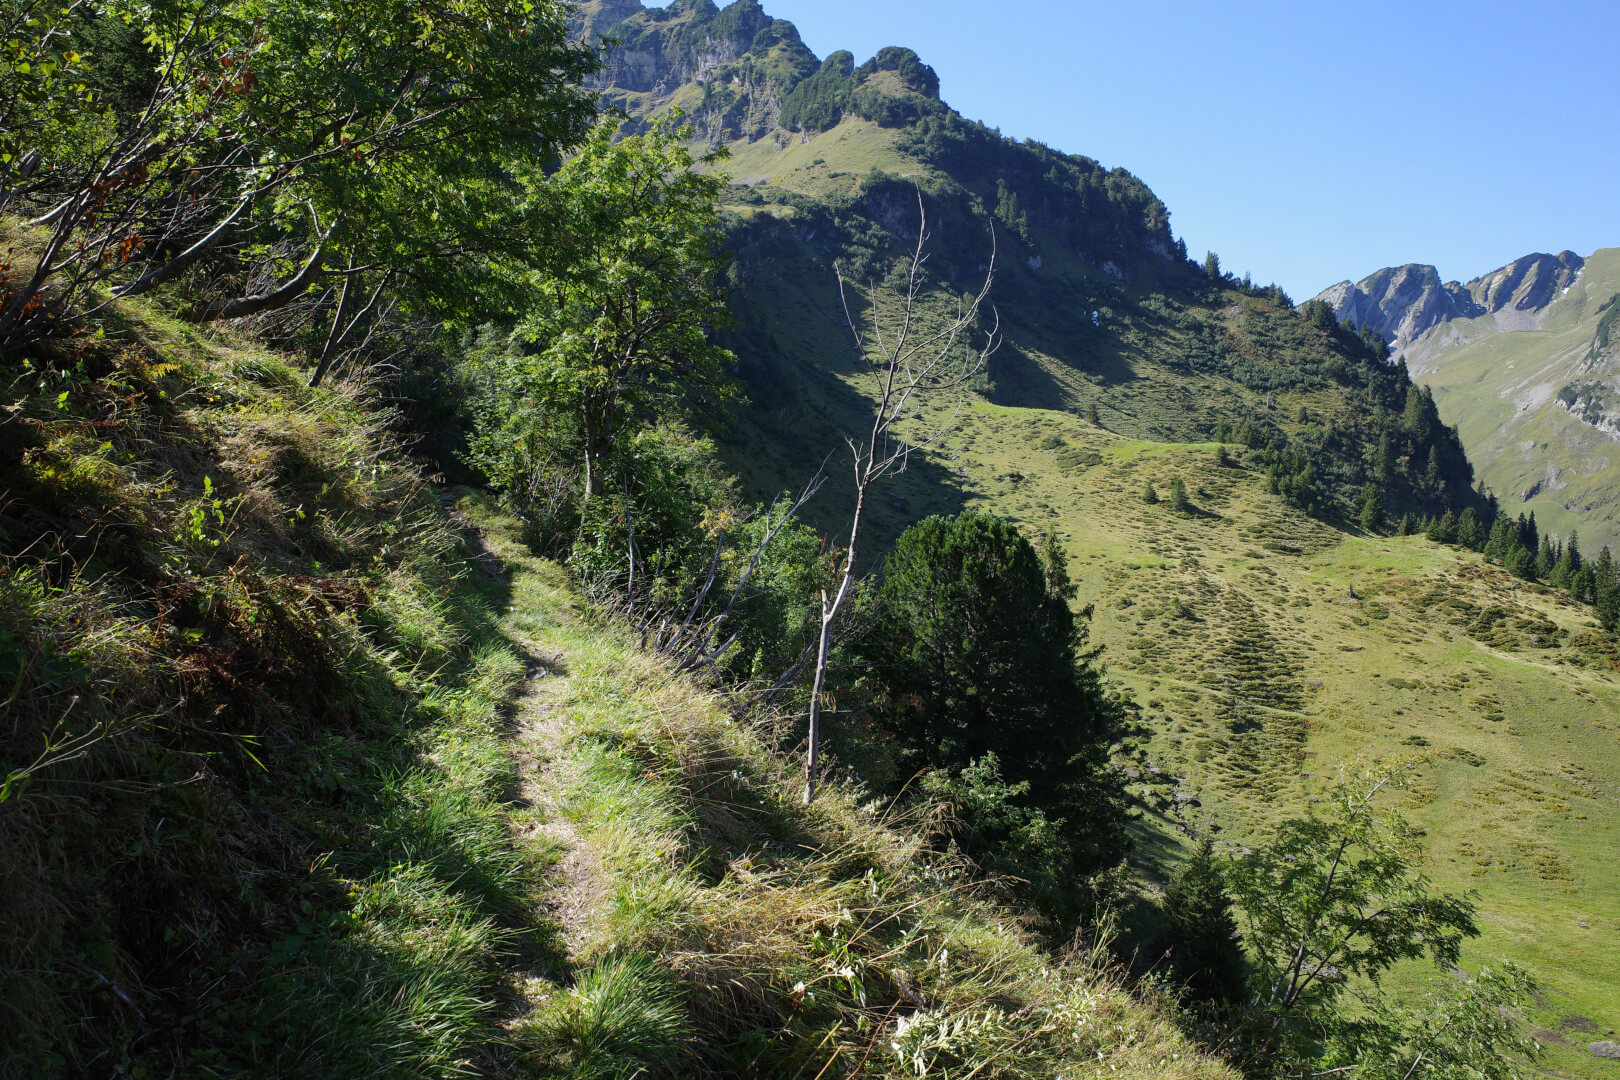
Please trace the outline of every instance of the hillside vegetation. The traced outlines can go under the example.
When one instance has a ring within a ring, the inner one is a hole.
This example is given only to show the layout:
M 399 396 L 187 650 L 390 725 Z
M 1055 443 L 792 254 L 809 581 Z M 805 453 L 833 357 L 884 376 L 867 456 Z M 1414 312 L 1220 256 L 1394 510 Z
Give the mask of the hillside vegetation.
M 5 1075 L 74 1075 L 114 1071 L 280 1076 L 617 1075 L 641 1066 L 669 1075 L 767 1075 L 867 1061 L 867 1075 L 914 1075 L 908 1062 L 998 1063 L 993 1076 L 1035 1075 L 1068 1062 L 1086 1074 L 1217 1078 L 1234 1074 L 1187 1043 L 1166 1008 L 1131 996 L 1101 954 L 1045 954 L 962 868 L 931 853 L 927 820 L 896 818 L 840 789 L 803 808 L 771 739 L 772 714 L 740 713 L 587 609 L 561 568 L 527 554 L 513 521 L 463 501 L 489 540 L 447 509 L 365 409 L 361 386 L 310 392 L 293 360 L 229 335 L 199 335 L 152 308 L 123 313 L 74 354 L 87 380 L 34 375 L 12 412 L 4 596 L 12 683 L 7 761 L 34 761 L 8 781 L 2 821 L 8 918 Z M 884 1026 L 904 1007 L 908 1034 Z
M 1132 690 L 1149 728 L 1131 787 L 1145 805 L 1138 859 L 1151 892 L 1188 828 L 1208 819 L 1243 837 L 1321 797 L 1316 785 L 1358 760 L 1404 750 L 1430 756 L 1408 809 L 1423 822 L 1436 880 L 1480 892 L 1486 936 L 1473 955 L 1521 957 L 1548 982 L 1540 1034 L 1559 1073 L 1597 1076 L 1585 1036 L 1616 1028 L 1606 989 L 1618 977 L 1598 928 L 1615 926 L 1601 837 L 1614 820 L 1614 779 L 1602 773 L 1615 708 L 1613 644 L 1585 605 L 1422 537 L 1370 535 L 1353 520 L 1370 483 L 1389 518 L 1489 510 L 1476 479 L 1518 511 L 1497 455 L 1477 478 L 1461 452 L 1481 427 L 1501 428 L 1413 359 L 1451 431 L 1433 421 L 1442 484 L 1425 489 L 1430 445 L 1405 443 L 1406 377 L 1363 332 L 1206 266 L 1194 266 L 1157 225 L 1169 217 L 1127 174 L 1003 137 L 954 116 L 929 87 L 891 86 L 911 115 L 859 104 L 850 91 L 873 77 L 840 53 L 810 76 L 778 72 L 776 99 L 823 103 L 814 115 L 782 106 L 777 128 L 749 128 L 713 111 L 707 138 L 728 143 L 736 185 L 726 199 L 741 291 L 729 336 L 750 393 L 738 430 L 719 445 L 750 491 L 763 495 L 793 484 L 864 423 L 870 392 L 844 322 L 837 275 L 857 286 L 887 272 L 887 255 L 916 237 L 919 186 L 934 242 L 930 274 L 943 293 L 971 288 L 995 245 L 998 277 L 992 298 L 1005 339 L 948 444 L 891 480 L 873 512 L 879 535 L 892 538 L 923 517 L 974 508 L 1011 516 L 1030 532 L 1062 535 L 1113 679 Z M 711 69 L 664 68 L 664 90 L 624 101 L 636 116 L 687 105 L 696 84 L 749 87 L 727 76 L 729 59 Z M 1290 447 L 1306 453 L 1324 495 L 1315 514 L 1268 489 L 1268 475 Z M 1179 477 L 1191 495 L 1187 513 L 1142 503 L 1148 481 L 1166 496 Z M 837 472 L 809 519 L 829 529 L 842 514 Z M 621 6 L 645 46 L 662 24 Z M 1563 536 L 1574 524 L 1534 503 L 1550 530 Z M 672 19 L 703 20 L 704 5 L 679 6 Z M 1266 433 L 1252 448 L 1236 432 L 1245 423 Z M 739 41 L 736 64 L 751 63 L 748 41 Z
M 820 60 L 757 3 L 481 0 L 203 0 L 187 6 L 23 1 L 0 13 L 0 367 L 8 389 L 0 433 L 0 881 L 11 907 L 0 945 L 0 1075 L 670 1078 L 1516 1078 L 1536 1067 L 1596 1076 L 1595 1040 L 1613 1032 L 1613 872 L 1601 856 L 1617 814 L 1608 746 L 1620 697 L 1620 576 L 1498 509 L 1436 405 L 1374 332 L 1186 255 L 1159 200 L 1130 173 L 969 123 L 942 102 L 937 74 L 906 48 Z

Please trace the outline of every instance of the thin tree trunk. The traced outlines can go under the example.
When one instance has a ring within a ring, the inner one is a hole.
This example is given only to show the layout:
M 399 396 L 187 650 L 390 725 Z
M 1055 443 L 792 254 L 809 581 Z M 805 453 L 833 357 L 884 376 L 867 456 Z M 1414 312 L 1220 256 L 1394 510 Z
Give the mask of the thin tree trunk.
M 343 331 L 343 321 L 353 289 L 356 275 L 350 273 L 345 278 L 329 334 L 316 367 L 308 383 L 309 388 L 319 387 L 329 369 L 331 360 Z M 348 263 L 352 271 L 354 261 L 352 255 Z
M 863 479 L 859 484 L 856 507 L 852 521 L 846 562 L 838 590 L 829 605 L 823 592 L 823 612 L 818 647 L 818 656 L 809 710 L 807 754 L 805 772 L 804 804 L 809 805 L 814 799 L 820 763 L 821 707 L 832 629 L 848 596 L 853 580 L 856 549 L 869 479 Z
M 206 322 L 224 319 L 243 318 L 267 310 L 273 310 L 286 305 L 303 293 L 325 273 L 323 265 L 324 245 L 317 247 L 303 269 L 285 283 L 267 292 L 225 301 L 219 301 L 207 304 L 196 315 L 196 320 Z

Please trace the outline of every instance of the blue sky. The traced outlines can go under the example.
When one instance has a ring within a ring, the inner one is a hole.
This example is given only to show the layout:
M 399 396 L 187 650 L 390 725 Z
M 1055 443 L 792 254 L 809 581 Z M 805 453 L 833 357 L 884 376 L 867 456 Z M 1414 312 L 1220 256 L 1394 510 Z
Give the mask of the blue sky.
M 1196 256 L 1214 249 L 1227 269 L 1281 284 L 1299 302 L 1336 281 L 1404 262 L 1432 262 L 1446 278 L 1469 279 L 1529 252 L 1620 246 L 1620 3 L 1579 0 L 1549 4 L 1367 0 L 1353 5 L 1316 2 L 1063 2 L 1042 0 L 763 0 L 768 13 L 794 22 L 819 56 L 846 47 L 862 61 L 887 44 L 909 45 L 940 73 L 943 98 L 970 119 L 1133 171 L 1170 206 L 1173 227 Z

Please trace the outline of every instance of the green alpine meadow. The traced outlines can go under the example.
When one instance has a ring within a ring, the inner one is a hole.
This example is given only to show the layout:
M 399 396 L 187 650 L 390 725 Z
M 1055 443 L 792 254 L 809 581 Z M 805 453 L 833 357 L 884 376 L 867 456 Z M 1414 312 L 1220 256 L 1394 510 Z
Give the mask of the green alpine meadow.
M 1132 171 L 991 128 L 948 106 L 949 79 L 904 45 L 820 56 L 757 0 L 344 0 L 0 0 L 0 1077 L 579 1080 L 1135 1080 L 1605 1080 L 1620 1067 L 1620 759 L 1620 248 L 1529 256 L 1465 284 L 1404 264 L 1301 300 L 1189 249 L 1164 202 Z

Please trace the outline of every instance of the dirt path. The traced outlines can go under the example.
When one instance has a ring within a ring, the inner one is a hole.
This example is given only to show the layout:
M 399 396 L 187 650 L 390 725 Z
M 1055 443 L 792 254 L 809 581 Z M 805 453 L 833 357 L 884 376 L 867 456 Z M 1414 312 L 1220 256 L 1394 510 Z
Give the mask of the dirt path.
M 546 915 L 558 925 L 569 956 L 577 955 L 586 946 L 588 914 L 600 904 L 603 890 L 596 863 L 559 795 L 577 783 L 577 765 L 565 749 L 565 718 L 555 703 L 567 697 L 569 686 L 565 653 L 541 657 L 518 699 L 512 748 L 519 768 L 521 798 L 536 811 L 518 837 L 520 843 L 557 853 L 558 860 L 551 870 L 544 898 Z

